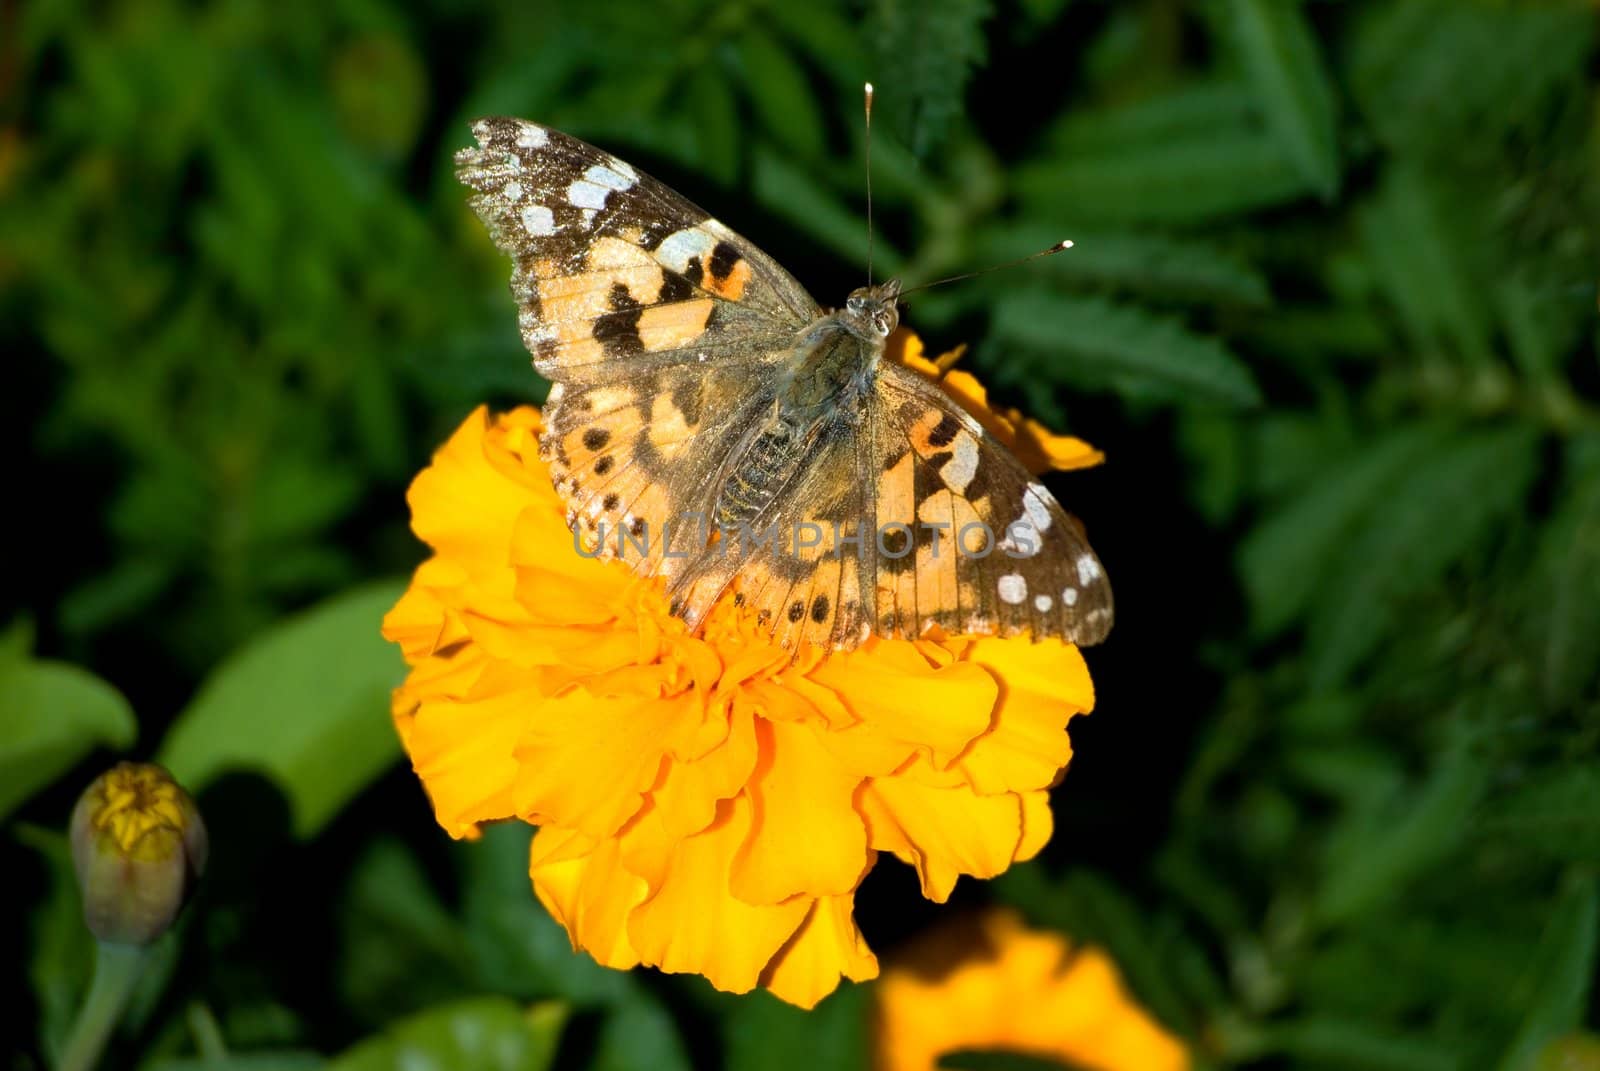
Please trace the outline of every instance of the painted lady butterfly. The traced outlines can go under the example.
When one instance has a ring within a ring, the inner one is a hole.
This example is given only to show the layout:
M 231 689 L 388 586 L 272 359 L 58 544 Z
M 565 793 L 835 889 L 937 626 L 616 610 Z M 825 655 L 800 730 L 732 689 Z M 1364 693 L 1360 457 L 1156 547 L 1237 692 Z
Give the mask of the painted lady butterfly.
M 580 552 L 629 561 L 639 575 L 665 577 L 674 612 L 695 628 L 727 588 L 783 645 L 850 649 L 872 634 L 916 637 L 935 624 L 947 632 L 1060 637 L 1081 645 L 1102 641 L 1113 623 L 1111 589 L 1081 527 L 1003 446 L 934 383 L 882 356 L 898 320 L 898 282 L 856 289 L 838 311 L 826 311 L 776 262 L 693 204 L 626 163 L 573 137 L 515 118 L 486 118 L 472 125 L 479 146 L 456 154 L 457 176 L 474 191 L 470 202 L 514 267 L 511 280 L 522 336 L 540 373 L 552 380 L 541 445 Z

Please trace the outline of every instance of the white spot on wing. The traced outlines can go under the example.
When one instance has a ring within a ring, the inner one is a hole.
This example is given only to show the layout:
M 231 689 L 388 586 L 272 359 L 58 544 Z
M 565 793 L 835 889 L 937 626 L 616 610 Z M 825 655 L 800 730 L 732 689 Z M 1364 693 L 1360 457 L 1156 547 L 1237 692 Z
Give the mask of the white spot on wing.
M 1034 530 L 1041 533 L 1050 529 L 1052 518 L 1047 504 L 1051 501 L 1050 493 L 1040 484 L 1035 482 L 1029 484 L 1023 500 L 1023 515 Z
M 1034 597 L 1034 605 L 1037 611 L 1041 613 L 1049 612 L 1053 604 L 1053 600 L 1051 596 L 1047 594 L 1041 594 Z
M 583 179 L 576 179 L 568 187 L 566 195 L 568 201 L 572 206 L 582 209 L 598 210 L 604 208 L 608 196 L 611 191 L 608 187 Z
M 556 227 L 552 211 L 548 207 L 541 205 L 528 205 L 522 209 L 521 218 L 524 229 L 530 235 L 536 237 L 548 236 L 556 233 Z
M 1019 574 L 1008 574 L 999 578 L 997 585 L 999 596 L 1002 601 L 1011 605 L 1017 605 L 1023 602 L 1027 596 L 1027 587 L 1025 579 Z
M 1075 588 L 1068 587 L 1064 589 L 1061 594 L 1061 599 L 1063 604 L 1069 607 L 1075 605 L 1078 600 L 1079 594 Z
M 530 124 L 524 124 L 515 143 L 520 147 L 526 149 L 538 149 L 544 147 L 548 142 L 548 134 L 543 128 Z
M 953 444 L 953 456 L 939 470 L 941 478 L 947 487 L 958 494 L 964 493 L 976 473 L 979 460 L 978 444 L 975 438 L 964 433 L 957 436 Z
M 508 200 L 515 201 L 520 200 L 524 194 L 524 189 L 520 182 L 513 181 L 506 184 L 503 188 L 504 195 Z
M 636 180 L 636 175 L 632 177 L 625 175 L 610 167 L 600 164 L 590 165 L 584 175 L 584 181 L 612 190 L 624 191 L 632 187 Z
M 698 228 L 685 228 L 670 235 L 662 241 L 656 252 L 656 256 L 661 263 L 679 274 L 687 272 L 690 259 L 695 256 L 701 257 L 703 266 L 714 247 L 714 238 Z
M 1097 560 L 1092 555 L 1085 553 L 1078 558 L 1076 564 L 1077 574 L 1081 585 L 1087 585 L 1098 579 L 1103 573 Z

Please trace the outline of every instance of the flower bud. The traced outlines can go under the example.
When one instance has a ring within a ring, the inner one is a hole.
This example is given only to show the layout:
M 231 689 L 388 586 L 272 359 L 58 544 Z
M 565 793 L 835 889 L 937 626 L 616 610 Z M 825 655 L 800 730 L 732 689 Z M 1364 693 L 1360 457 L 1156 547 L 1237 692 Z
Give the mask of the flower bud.
M 168 930 L 205 866 L 208 844 L 205 826 L 191 798 L 161 766 L 123 762 L 98 778 L 83 794 L 73 812 L 70 829 L 74 863 L 83 898 L 85 921 L 91 932 L 102 941 L 138 945 L 149 944 Z

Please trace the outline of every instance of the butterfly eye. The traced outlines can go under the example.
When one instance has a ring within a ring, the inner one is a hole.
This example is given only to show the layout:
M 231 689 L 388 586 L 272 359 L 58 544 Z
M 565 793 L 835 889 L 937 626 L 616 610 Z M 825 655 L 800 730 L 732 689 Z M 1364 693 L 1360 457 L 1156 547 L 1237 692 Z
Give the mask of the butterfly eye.
M 863 311 L 865 304 L 864 299 L 854 296 L 847 298 L 847 308 L 853 312 L 859 312 Z

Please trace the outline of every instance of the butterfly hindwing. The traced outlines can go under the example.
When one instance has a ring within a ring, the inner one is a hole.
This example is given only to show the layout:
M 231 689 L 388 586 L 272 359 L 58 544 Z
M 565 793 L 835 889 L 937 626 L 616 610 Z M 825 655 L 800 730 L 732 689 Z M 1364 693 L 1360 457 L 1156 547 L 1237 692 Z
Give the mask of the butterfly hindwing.
M 540 373 L 556 381 L 602 382 L 649 367 L 688 363 L 756 360 L 780 351 L 820 310 L 801 286 L 765 254 L 681 196 L 617 158 L 568 135 L 516 118 L 485 118 L 472 125 L 479 144 L 456 155 L 457 177 L 474 191 L 470 201 L 497 244 L 513 261 L 511 288 L 519 308 L 519 327 Z

